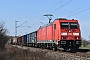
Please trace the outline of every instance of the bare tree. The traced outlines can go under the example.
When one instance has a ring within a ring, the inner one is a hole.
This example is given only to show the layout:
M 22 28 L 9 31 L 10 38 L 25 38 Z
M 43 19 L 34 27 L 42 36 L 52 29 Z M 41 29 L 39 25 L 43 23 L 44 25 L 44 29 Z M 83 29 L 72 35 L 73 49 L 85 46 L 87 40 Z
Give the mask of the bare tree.
M 1 21 L 3 22 L 0 22 L 0 50 L 3 50 L 4 49 L 6 42 L 7 44 L 8 38 L 8 37 L 6 33 L 8 32 L 6 28 L 5 27 L 5 22 Z

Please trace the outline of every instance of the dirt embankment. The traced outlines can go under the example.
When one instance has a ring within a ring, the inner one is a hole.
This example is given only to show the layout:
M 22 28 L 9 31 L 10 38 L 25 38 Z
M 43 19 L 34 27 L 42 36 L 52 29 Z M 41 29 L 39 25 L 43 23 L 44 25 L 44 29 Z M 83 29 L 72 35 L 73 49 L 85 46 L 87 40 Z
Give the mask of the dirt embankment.
M 38 52 L 40 51 L 36 52 L 31 51 L 28 49 L 22 49 L 15 47 L 10 46 L 6 46 L 6 48 L 2 51 L 0 53 L 0 60 L 51 60 L 48 56 L 47 58 L 43 52 Z
M 90 60 L 90 58 L 86 56 L 90 56 L 90 55 L 89 51 L 88 53 L 72 53 L 59 51 L 55 51 L 44 49 L 29 47 L 22 46 L 24 47 L 16 46 L 18 47 L 15 46 L 7 45 L 5 49 L 2 51 L 0 51 L 0 60 Z

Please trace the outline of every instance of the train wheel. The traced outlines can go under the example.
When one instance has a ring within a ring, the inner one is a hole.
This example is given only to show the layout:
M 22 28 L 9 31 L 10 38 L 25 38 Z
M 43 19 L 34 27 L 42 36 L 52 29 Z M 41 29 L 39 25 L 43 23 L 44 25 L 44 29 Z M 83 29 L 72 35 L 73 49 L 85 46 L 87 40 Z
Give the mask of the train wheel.
M 56 51 L 58 50 L 58 46 L 54 44 L 53 46 L 53 50 Z
M 35 47 L 38 48 L 38 44 L 35 44 Z
M 41 49 L 44 49 L 45 48 L 43 43 L 42 45 L 41 43 Z
M 57 47 L 54 47 L 53 50 L 56 51 L 57 51 Z
M 52 44 L 49 44 L 49 49 L 52 50 L 53 48 Z

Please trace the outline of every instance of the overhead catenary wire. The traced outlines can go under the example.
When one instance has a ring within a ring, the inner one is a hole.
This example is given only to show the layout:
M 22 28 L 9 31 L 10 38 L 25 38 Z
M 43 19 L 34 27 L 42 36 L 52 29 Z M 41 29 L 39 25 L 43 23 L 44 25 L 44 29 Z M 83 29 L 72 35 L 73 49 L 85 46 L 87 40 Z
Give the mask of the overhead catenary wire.
M 77 11 L 90 5 L 90 4 L 86 4 L 88 5 L 85 5 L 76 9 L 72 11 L 67 14 L 64 15 L 66 15 L 70 14 L 71 16 L 71 13 Z
M 45 12 L 49 12 L 49 10 L 53 9 L 55 7 L 60 3 L 62 4 L 63 0 L 60 1 L 53 6 Z
M 59 1 L 61 2 L 61 6 L 56 9 L 55 10 L 50 13 L 52 13 L 56 12 L 58 10 L 71 2 L 72 0 L 69 1 L 64 4 L 62 4 L 62 1 L 64 0 Z M 88 8 L 86 9 L 76 13 L 69 16 L 67 17 L 73 16 L 77 14 L 81 13 L 89 9 L 90 9 L 90 8 Z M 31 25 L 29 26 L 32 26 L 39 22 L 40 21 L 44 19 L 44 17 L 42 17 L 42 18 L 38 20 Z M 50 8 L 47 12 L 52 9 L 57 5 L 59 4 L 55 4 L 54 6 Z M 82 8 L 84 7 L 79 8 L 78 10 Z M 59 3 L 59 2 L 58 1 L 58 3 Z M 75 9 L 75 11 L 76 11 L 76 10 Z
M 42 18 L 31 25 L 32 27 L 34 25 L 43 19 L 45 18 L 43 16 Z
M 90 9 L 90 8 L 86 8 L 88 9 L 85 9 L 76 13 L 69 16 L 68 17 L 76 15 L 85 11 Z M 56 11 L 62 7 L 66 5 L 72 1 L 73 0 L 71 0 L 69 1 L 63 5 L 61 6 L 57 9 L 52 12 L 52 13 Z M 74 11 L 78 10 L 89 5 L 90 5 L 90 4 L 88 4 L 75 10 Z
M 69 1 L 62 5 L 58 8 L 51 12 L 51 15 L 53 13 L 62 7 L 70 3 L 72 0 Z M 44 17 L 42 18 L 31 25 L 32 27 L 34 25 L 43 19 L 44 19 Z M 53 8 L 57 5 L 58 5 L 58 3 L 56 4 L 48 10 L 47 11 L 47 12 Z M 61 2 L 61 4 L 63 0 L 61 0 L 59 3 Z
M 61 2 L 64 0 L 62 0 L 60 1 L 53 6 L 51 8 L 46 11 L 47 12 L 52 9 L 56 6 Z M 40 21 L 44 19 L 44 17 L 42 17 L 42 18 L 31 25 L 32 27 L 34 25 Z M 39 16 L 38 15 L 38 17 L 39 17 Z
M 50 13 L 53 13 L 64 6 L 70 3 L 72 0 L 71 0 L 60 6 L 59 8 L 56 9 Z M 45 18 L 44 17 L 32 24 L 31 26 L 35 25 L 37 23 Z M 55 7 L 56 5 L 58 5 L 58 4 L 56 4 L 48 10 L 47 13 L 49 10 Z M 75 13 L 75 14 L 70 15 L 71 16 L 81 13 L 81 12 Z M 78 10 L 86 6 L 80 7 Z M 62 2 L 63 0 L 61 0 L 59 3 Z M 75 10 L 76 11 L 77 9 Z M 86 5 L 87 6 L 87 5 Z M 71 13 L 71 12 L 70 13 Z M 68 16 L 69 17 L 69 16 Z
M 72 1 L 74 0 L 71 0 L 62 5 L 58 8 L 51 12 L 52 13 L 56 12 L 58 10 L 64 6 L 68 4 Z
M 49 9 L 45 12 L 47 12 L 52 9 L 56 6 L 61 2 L 63 2 L 63 0 L 61 0 L 61 1 L 57 3 Z M 44 19 L 44 17 L 40 19 L 31 25 L 32 26 L 39 22 L 40 21 Z M 39 16 L 38 15 L 38 17 L 39 17 Z
M 28 22 L 26 21 L 20 25 L 15 28 L 17 28 L 25 24 L 26 23 Z
M 76 15 L 85 11 L 89 10 L 90 8 L 86 8 L 88 9 L 85 9 L 76 13 L 73 14 L 66 17 L 66 18 L 69 17 Z
M 62 5 L 58 8 L 51 12 L 52 13 L 53 13 L 64 6 L 71 2 L 73 0 L 71 0 L 66 3 Z M 57 5 L 59 5 L 57 4 L 63 1 L 64 0 L 62 0 L 56 4 L 47 11 L 47 12 L 53 8 Z M 40 21 L 44 19 L 44 17 L 42 18 L 31 25 L 31 26 L 34 25 Z M 78 10 L 82 8 L 83 7 L 79 8 Z M 75 15 L 74 13 L 73 15 Z M 70 16 L 72 16 L 71 14 Z M 71 12 L 70 11 L 70 13 L 71 13 Z M 76 14 L 77 14 L 77 13 L 76 12 Z

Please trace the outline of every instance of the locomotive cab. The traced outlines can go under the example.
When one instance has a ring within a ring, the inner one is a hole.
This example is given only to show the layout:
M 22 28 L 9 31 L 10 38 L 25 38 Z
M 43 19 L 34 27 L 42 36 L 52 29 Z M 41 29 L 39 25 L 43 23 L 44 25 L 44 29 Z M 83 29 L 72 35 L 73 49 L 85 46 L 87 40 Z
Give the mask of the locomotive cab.
M 81 43 L 81 37 L 80 28 L 79 24 L 77 20 L 67 20 L 63 19 L 65 20 L 59 20 L 60 22 L 60 31 L 59 29 L 60 33 L 60 41 L 58 43 L 59 46 L 63 48 L 65 48 L 63 49 L 67 51 L 71 50 L 69 51 L 76 50 L 80 47 Z

